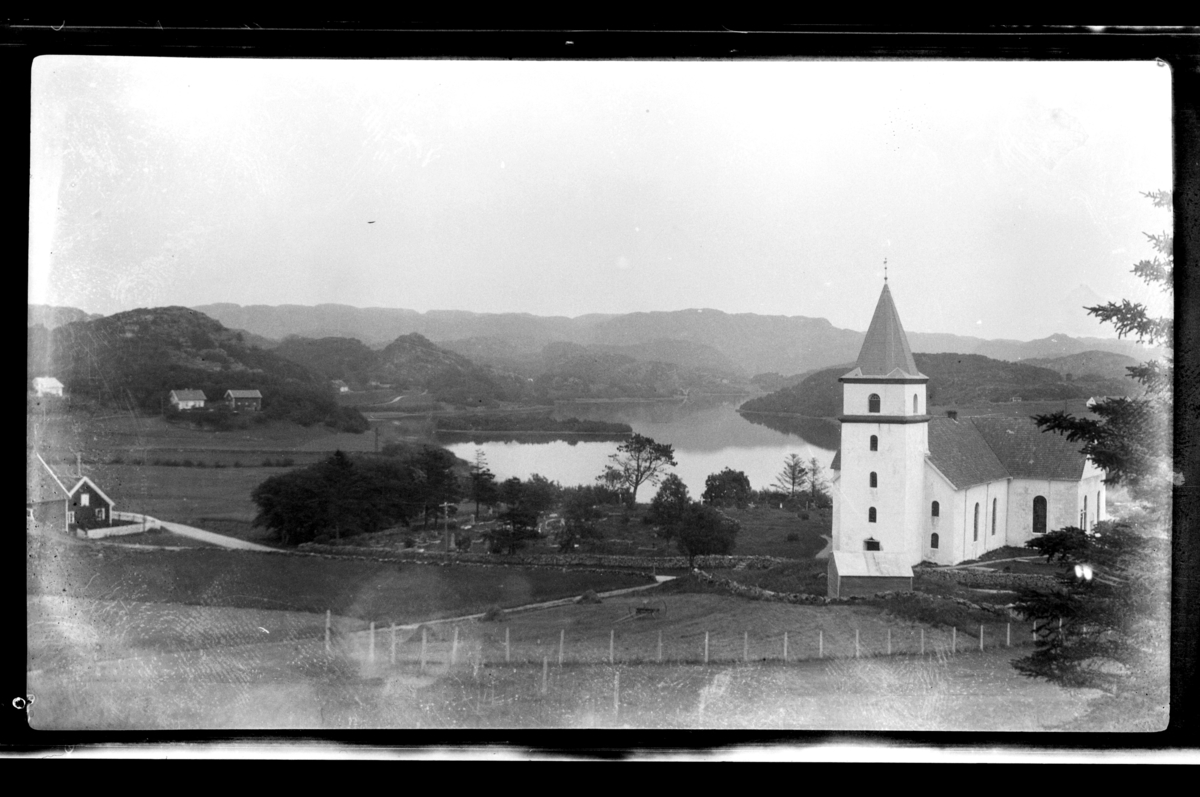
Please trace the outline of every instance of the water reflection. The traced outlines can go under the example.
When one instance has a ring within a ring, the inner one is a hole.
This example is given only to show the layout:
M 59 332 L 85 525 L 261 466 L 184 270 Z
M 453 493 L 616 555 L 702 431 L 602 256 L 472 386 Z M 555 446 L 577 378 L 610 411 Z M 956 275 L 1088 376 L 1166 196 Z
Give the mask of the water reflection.
M 674 446 L 678 466 L 672 470 L 682 478 L 695 498 L 702 494 L 706 477 L 726 467 L 745 472 L 755 490 L 767 487 L 774 481 L 789 453 L 808 459 L 815 456 L 823 467 L 828 467 L 837 444 L 837 423 L 821 419 L 738 415 L 737 408 L 745 397 L 703 397 L 673 402 L 632 402 L 564 403 L 555 408 L 554 417 L 621 422 L 631 425 L 635 432 Z M 437 434 L 440 442 L 461 458 L 473 462 L 476 449 L 482 449 L 493 472 L 501 479 L 517 476 L 525 479 L 535 472 L 565 485 L 593 483 L 619 445 L 619 440 L 598 441 L 592 436 L 555 437 L 473 433 Z M 653 494 L 653 488 L 643 488 L 637 499 L 647 502 Z

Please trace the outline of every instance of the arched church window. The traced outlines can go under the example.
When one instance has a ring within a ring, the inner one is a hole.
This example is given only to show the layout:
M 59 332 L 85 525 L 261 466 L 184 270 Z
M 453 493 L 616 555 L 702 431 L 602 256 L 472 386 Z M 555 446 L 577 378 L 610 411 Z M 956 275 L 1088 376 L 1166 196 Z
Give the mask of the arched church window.
M 940 506 L 938 501 L 933 501 L 931 507 L 931 516 L 936 518 L 940 516 Z
M 930 541 L 930 549 L 937 549 L 939 546 L 939 534 L 935 532 L 931 534 Z
M 878 437 L 873 434 L 870 438 L 870 451 L 878 451 Z
M 877 481 L 877 472 L 871 472 L 869 478 L 870 487 L 875 488 L 878 486 Z
M 1047 501 L 1045 497 L 1041 496 L 1036 496 L 1033 500 L 1033 532 L 1036 534 L 1042 534 L 1046 532 L 1047 520 Z
M 868 522 L 873 523 L 877 522 L 877 515 L 875 507 L 870 507 L 868 513 Z
M 881 543 L 873 538 L 869 538 L 864 541 L 864 549 L 867 551 L 881 551 Z
M 995 537 L 996 531 L 996 525 L 997 499 L 994 497 L 991 510 L 991 535 Z
M 974 505 L 973 520 L 973 540 L 977 542 L 979 531 L 979 517 L 980 505 L 977 501 Z
M 868 409 L 870 413 L 880 413 L 880 396 L 877 394 L 871 394 L 868 399 Z
M 1087 519 L 1088 515 L 1088 498 L 1085 494 L 1083 497 L 1083 509 L 1082 514 L 1083 522 L 1082 526 L 1084 530 L 1088 530 L 1088 523 Z
M 913 398 L 913 414 L 918 414 L 918 395 L 914 393 Z

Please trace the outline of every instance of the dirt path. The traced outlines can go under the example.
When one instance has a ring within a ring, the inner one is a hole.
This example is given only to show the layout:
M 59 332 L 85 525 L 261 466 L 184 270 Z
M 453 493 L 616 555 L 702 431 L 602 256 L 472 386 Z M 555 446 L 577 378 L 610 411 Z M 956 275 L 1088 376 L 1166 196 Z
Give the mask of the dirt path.
M 179 523 L 161 520 L 150 516 L 136 513 L 120 513 L 114 512 L 114 517 L 135 521 L 142 524 L 142 528 L 159 528 L 179 535 L 225 548 L 232 549 L 265 552 L 281 552 L 277 549 L 232 537 L 211 532 Z

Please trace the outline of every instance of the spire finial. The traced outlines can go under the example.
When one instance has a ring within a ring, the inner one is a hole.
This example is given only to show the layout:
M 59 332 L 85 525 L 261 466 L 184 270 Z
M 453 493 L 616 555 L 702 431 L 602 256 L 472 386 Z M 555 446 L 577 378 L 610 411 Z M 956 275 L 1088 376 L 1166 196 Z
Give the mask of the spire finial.
M 884 265 L 885 283 L 887 283 L 887 259 L 885 256 L 883 263 Z

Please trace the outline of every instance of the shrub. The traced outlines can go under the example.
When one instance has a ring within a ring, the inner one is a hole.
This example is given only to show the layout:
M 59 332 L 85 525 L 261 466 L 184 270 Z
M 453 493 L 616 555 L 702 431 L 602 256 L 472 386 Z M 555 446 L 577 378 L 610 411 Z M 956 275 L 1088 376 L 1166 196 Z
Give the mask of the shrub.
M 810 514 L 807 512 L 802 512 L 799 516 L 801 520 L 802 520 L 806 521 L 810 519 Z
M 243 467 L 241 462 L 239 460 L 235 460 L 232 466 L 235 468 L 239 468 Z
M 196 465 L 190 458 L 186 458 L 182 460 L 182 467 L 192 467 Z
M 496 622 L 502 620 L 504 617 L 504 612 L 498 605 L 493 605 L 486 610 L 480 619 L 484 622 Z
M 595 592 L 594 590 L 590 589 L 577 598 L 575 602 L 581 604 L 597 604 L 602 603 L 602 601 Z
M 213 463 L 213 467 L 216 468 L 225 468 L 226 466 L 223 462 L 217 461 Z
M 786 535 L 786 542 L 800 542 L 800 535 L 795 532 L 791 532 Z

